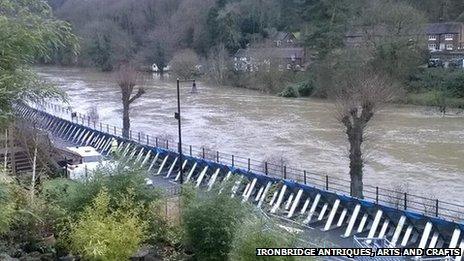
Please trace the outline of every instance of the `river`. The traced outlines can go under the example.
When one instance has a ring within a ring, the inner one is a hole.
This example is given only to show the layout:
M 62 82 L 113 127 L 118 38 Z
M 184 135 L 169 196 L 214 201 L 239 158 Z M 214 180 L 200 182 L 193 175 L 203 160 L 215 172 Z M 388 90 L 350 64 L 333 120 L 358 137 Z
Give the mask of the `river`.
M 219 87 L 198 83 L 198 94 L 190 94 L 191 84 L 183 84 L 181 89 L 183 122 L 183 141 L 188 144 L 205 147 L 262 161 L 271 155 L 284 155 L 287 165 L 329 175 L 330 179 L 348 178 L 347 143 L 343 128 L 335 119 L 332 105 L 326 101 L 308 98 L 294 99 L 281 98 L 246 89 Z M 401 186 L 411 193 L 453 202 L 464 203 L 464 114 L 442 116 L 433 109 L 415 106 L 391 105 L 378 112 L 369 126 L 365 149 L 366 153 L 365 183 L 375 186 L 395 188 Z M 119 90 L 111 74 L 78 68 L 38 67 L 37 72 L 46 79 L 55 83 L 68 94 L 70 104 L 77 111 L 86 114 L 93 105 L 97 108 L 101 121 L 122 127 L 122 108 Z M 150 134 L 167 137 L 177 140 L 177 122 L 173 116 L 176 109 L 176 91 L 174 82 L 154 76 L 146 84 L 147 93 L 131 105 L 131 129 Z

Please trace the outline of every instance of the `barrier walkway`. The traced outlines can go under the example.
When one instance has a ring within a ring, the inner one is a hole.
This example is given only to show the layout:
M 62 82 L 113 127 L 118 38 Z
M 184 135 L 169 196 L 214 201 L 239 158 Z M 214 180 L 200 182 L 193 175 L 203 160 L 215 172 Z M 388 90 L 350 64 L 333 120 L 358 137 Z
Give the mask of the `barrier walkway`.
M 235 182 L 230 196 L 239 198 L 244 202 L 250 202 L 270 214 L 325 232 L 336 234 L 345 239 L 356 237 L 377 238 L 388 240 L 390 247 L 447 248 L 460 248 L 464 250 L 464 224 L 411 210 L 404 210 L 381 204 L 371 200 L 361 200 L 342 193 L 336 193 L 310 183 L 304 184 L 288 179 L 257 173 L 233 164 L 229 165 L 208 159 L 208 157 L 198 157 L 183 155 L 182 169 L 185 173 L 184 180 L 206 190 L 210 190 L 233 177 Z M 39 107 L 35 108 L 21 103 L 15 106 L 16 116 L 35 123 L 37 127 L 44 129 L 63 139 L 76 144 L 96 147 L 102 154 L 108 154 L 114 140 L 118 142 L 117 150 L 122 156 L 132 160 L 156 176 L 163 176 L 174 181 L 179 181 L 178 167 L 180 166 L 178 152 L 159 146 L 152 146 L 149 141 L 141 143 L 140 134 L 135 141 L 121 137 L 118 133 L 111 133 L 110 128 L 92 128 L 81 123 L 72 122 L 76 119 L 56 116 L 56 114 L 71 115 L 61 109 L 54 115 Z M 463 256 L 453 257 L 457 261 L 463 260 Z

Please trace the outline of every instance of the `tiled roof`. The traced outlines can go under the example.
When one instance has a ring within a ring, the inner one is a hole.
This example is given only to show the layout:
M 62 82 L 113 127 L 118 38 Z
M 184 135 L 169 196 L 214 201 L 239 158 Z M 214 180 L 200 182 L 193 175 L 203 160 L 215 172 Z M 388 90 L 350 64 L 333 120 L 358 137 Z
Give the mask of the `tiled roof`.
M 276 58 L 289 59 L 293 57 L 296 58 L 303 58 L 304 56 L 304 50 L 305 49 L 296 47 L 294 48 L 254 48 L 240 49 L 236 52 L 235 57 L 254 57 L 254 58 L 262 56 L 268 56 Z
M 462 28 L 464 25 L 463 23 L 455 22 L 445 22 L 443 23 L 431 23 L 427 25 L 426 29 L 426 33 L 429 34 L 436 34 L 455 33 L 460 33 Z

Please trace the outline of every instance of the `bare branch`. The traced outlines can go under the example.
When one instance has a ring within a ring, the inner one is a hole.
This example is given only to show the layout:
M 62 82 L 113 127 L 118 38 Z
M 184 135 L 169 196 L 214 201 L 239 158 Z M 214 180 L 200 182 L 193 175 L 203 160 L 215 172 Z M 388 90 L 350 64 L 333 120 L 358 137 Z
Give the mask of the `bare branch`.
M 132 103 L 133 102 L 140 97 L 146 92 L 144 88 L 140 87 L 139 89 L 138 87 L 138 92 L 133 97 L 129 99 L 129 103 Z

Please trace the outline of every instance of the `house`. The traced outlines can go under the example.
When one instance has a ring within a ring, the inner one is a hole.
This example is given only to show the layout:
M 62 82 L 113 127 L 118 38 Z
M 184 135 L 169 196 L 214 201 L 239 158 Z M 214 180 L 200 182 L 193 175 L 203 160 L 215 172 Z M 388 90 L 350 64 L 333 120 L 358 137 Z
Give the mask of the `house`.
M 459 51 L 464 50 L 464 24 L 457 22 L 444 22 L 440 23 L 431 23 L 427 25 L 426 30 L 428 49 L 432 52 L 436 52 L 438 51 L 443 52 L 448 52 Z
M 278 47 L 296 47 L 297 43 L 297 39 L 295 34 L 290 32 L 276 31 L 269 33 L 268 40 L 272 41 L 273 46 Z
M 383 37 L 388 34 L 387 29 L 384 25 L 377 25 L 375 26 L 355 26 L 346 32 L 344 39 L 345 46 L 351 48 L 356 48 L 365 47 L 371 43 L 372 41 L 377 40 Z
M 306 61 L 304 48 L 300 47 L 270 47 L 266 48 L 253 48 L 239 49 L 234 56 L 234 60 L 235 70 L 240 71 L 246 71 L 250 72 L 257 71 L 264 66 L 268 69 L 271 67 L 277 68 L 280 70 L 291 70 L 295 71 L 300 70 L 304 70 Z
M 269 69 L 271 66 L 277 68 L 280 70 L 304 70 L 306 61 L 305 49 L 299 46 L 296 33 L 277 31 L 271 31 L 266 39 L 258 43 L 252 43 L 245 49 L 239 49 L 234 56 L 235 69 L 238 71 L 256 71 L 264 65 Z
M 454 52 L 464 50 L 464 24 L 457 22 L 444 22 L 440 23 L 431 23 L 426 25 L 425 28 L 420 31 L 416 31 L 404 32 L 404 36 L 412 39 L 416 39 L 423 36 L 427 42 L 428 49 L 432 52 Z M 371 42 L 384 38 L 388 38 L 390 30 L 384 25 L 377 25 L 373 26 L 355 26 L 346 33 L 344 38 L 345 46 L 353 48 L 365 47 Z

